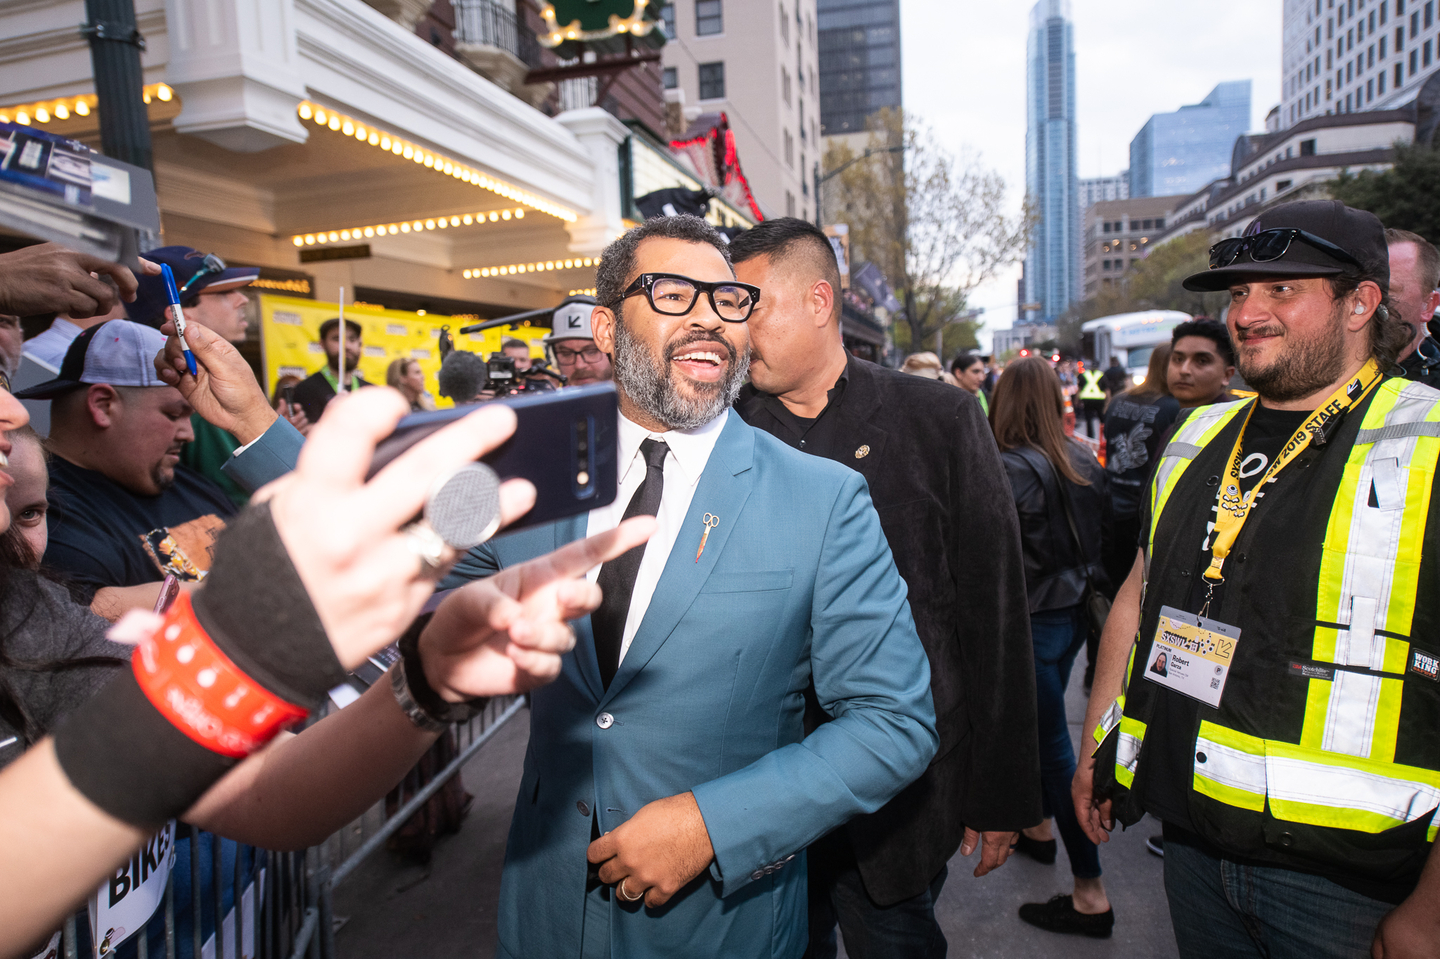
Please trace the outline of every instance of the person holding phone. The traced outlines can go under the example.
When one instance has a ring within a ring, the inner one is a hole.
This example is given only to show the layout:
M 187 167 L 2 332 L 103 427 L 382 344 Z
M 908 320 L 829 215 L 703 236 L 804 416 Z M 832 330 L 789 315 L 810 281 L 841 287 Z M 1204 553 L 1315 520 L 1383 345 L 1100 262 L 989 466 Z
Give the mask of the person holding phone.
M 30 619 L 46 627 L 45 648 L 59 680 L 19 682 L 8 666 L 0 670 L 0 717 L 27 716 L 35 723 L 21 730 L 0 722 L 0 874 L 0 955 L 27 954 L 167 817 L 178 817 L 220 834 L 273 849 L 304 848 L 359 814 L 391 788 L 469 699 L 527 690 L 554 677 L 575 636 L 565 621 L 585 614 L 599 602 L 599 591 L 581 578 L 584 570 L 643 542 L 654 523 L 642 518 L 450 595 L 414 637 L 403 664 L 351 705 L 296 736 L 280 733 L 264 749 L 217 753 L 183 730 L 183 715 L 166 713 L 135 689 L 147 653 L 138 654 L 135 670 L 124 666 L 130 650 L 104 639 L 105 624 L 66 600 L 62 591 L 22 571 L 6 571 L 0 648 L 23 653 L 32 641 L 14 631 L 18 602 L 39 603 L 55 615 Z M 316 701 L 337 677 L 408 628 L 453 552 L 437 568 L 406 529 L 436 478 L 508 439 L 516 421 L 505 408 L 486 409 L 446 428 L 364 482 L 371 452 L 405 412 L 401 401 L 383 391 L 366 391 L 339 404 L 317 428 L 295 471 L 268 487 L 219 544 L 214 569 L 178 624 L 202 630 L 269 695 Z M 499 490 L 504 520 L 528 510 L 534 495 L 527 483 L 511 482 Z M 0 392 L 0 429 L 23 426 L 26 412 L 8 393 Z M 151 641 L 159 618 L 148 613 L 113 635 Z M 214 358 L 215 334 L 192 326 L 190 337 L 206 340 Z M 9 522 L 8 510 L 0 509 L 0 532 Z

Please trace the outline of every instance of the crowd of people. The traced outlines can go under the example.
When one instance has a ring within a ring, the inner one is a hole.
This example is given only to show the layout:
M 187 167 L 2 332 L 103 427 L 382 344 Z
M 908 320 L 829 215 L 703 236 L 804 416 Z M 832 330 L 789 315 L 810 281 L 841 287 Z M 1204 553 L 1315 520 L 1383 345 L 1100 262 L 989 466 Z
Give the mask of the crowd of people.
M 141 274 L 45 243 L 0 257 L 0 310 L 55 320 L 28 342 L 0 327 L 6 374 L 22 381 L 29 362 L 49 375 L 0 393 L 0 818 L 8 825 L 0 849 L 0 956 L 45 955 L 63 918 L 173 819 L 264 848 L 304 848 L 361 813 L 488 696 L 529 692 L 531 729 L 497 906 L 501 957 L 830 956 L 946 956 L 936 905 L 958 852 L 984 877 L 1015 853 L 1054 863 L 1063 844 L 1073 883 L 1048 901 L 1017 903 L 1019 919 L 1057 934 L 1110 937 L 1117 921 L 1102 878 L 1101 850 L 1115 824 L 1155 818 L 1172 923 L 1181 956 L 1433 956 L 1440 947 L 1440 865 L 1430 864 L 1440 796 L 1440 656 L 1431 488 L 1440 449 L 1440 348 L 1425 326 L 1440 302 L 1440 255 L 1426 240 L 1328 200 L 1271 208 L 1244 236 L 1219 241 L 1188 289 L 1229 292 L 1227 317 L 1180 323 L 1136 387 L 1120 366 L 1069 370 L 1033 356 L 998 367 L 979 355 L 916 354 L 895 371 L 850 356 L 840 335 L 840 269 L 824 232 L 796 218 L 769 220 L 729 241 L 695 216 L 652 218 L 613 241 L 599 261 L 595 296 L 561 303 L 543 347 L 569 386 L 612 381 L 619 401 L 617 497 L 587 513 L 459 550 L 415 518 L 436 483 L 510 437 L 516 419 L 504 403 L 485 403 L 367 478 L 372 451 L 405 414 L 435 408 L 415 363 L 398 359 L 373 389 L 356 372 L 363 331 L 337 317 L 319 328 L 326 365 L 267 394 L 238 351 L 248 273 L 183 246 L 153 250 Z M 518 340 L 487 360 L 457 349 L 441 367 L 440 394 L 464 404 L 557 380 Z M 299 734 L 286 733 L 371 653 L 394 642 L 399 656 L 386 681 Z M 1078 756 L 1069 734 L 1064 692 L 1086 646 L 1089 706 Z M 1067 430 L 1067 385 L 1104 438 L 1105 463 Z M 534 504 L 534 488 L 515 479 L 501 486 L 501 518 L 513 522 Z M 180 330 L 157 264 L 172 268 L 187 324 Z

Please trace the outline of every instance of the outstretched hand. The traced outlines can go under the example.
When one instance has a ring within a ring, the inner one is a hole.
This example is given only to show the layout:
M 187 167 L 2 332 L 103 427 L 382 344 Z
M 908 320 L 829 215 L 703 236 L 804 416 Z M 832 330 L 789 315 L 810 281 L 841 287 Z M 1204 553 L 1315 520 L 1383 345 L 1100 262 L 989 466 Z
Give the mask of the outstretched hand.
M 341 663 L 349 670 L 405 631 L 432 592 L 436 580 L 458 557 L 446 546 L 434 567 L 424 560 L 407 526 L 419 515 L 436 481 L 504 443 L 516 429 L 515 413 L 499 403 L 477 410 L 423 439 L 366 481 L 375 446 L 392 432 L 410 408 L 397 391 L 378 386 L 335 397 L 303 446 L 295 470 L 258 490 L 251 502 L 269 501 L 273 521 Z M 499 488 L 502 525 L 512 522 L 534 506 L 535 489 L 528 481 L 513 478 Z
M 153 359 L 157 374 L 167 384 L 177 388 L 185 399 L 203 419 L 235 436 L 242 445 L 253 442 L 275 422 L 279 415 L 270 405 L 249 364 L 232 344 L 201 324 L 192 322 L 186 325 L 185 341 L 197 360 L 197 375 L 189 374 L 174 322 L 170 319 L 160 329 L 168 336 L 164 350 Z
M 629 519 L 614 530 L 584 539 L 454 591 L 442 603 L 418 640 L 427 680 L 440 696 L 451 702 L 527 691 L 552 680 L 560 672 L 562 655 L 574 647 L 575 637 L 568 621 L 587 615 L 601 604 L 600 587 L 584 578 L 586 571 L 647 541 L 656 528 L 653 516 Z
M 121 300 L 131 303 L 135 298 L 139 283 L 128 267 L 52 243 L 41 243 L 0 256 L 0 313 L 24 316 L 55 312 L 75 318 L 89 318 L 107 313 Z M 141 259 L 143 272 L 152 275 L 161 272 L 158 265 Z

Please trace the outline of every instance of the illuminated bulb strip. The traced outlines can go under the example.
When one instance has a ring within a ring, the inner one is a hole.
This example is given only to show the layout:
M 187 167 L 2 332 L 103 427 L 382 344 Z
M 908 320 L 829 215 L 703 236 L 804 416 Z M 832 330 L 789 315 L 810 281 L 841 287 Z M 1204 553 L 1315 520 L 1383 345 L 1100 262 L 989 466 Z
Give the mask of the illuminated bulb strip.
M 489 176 L 456 161 L 312 102 L 302 101 L 296 109 L 299 117 L 331 130 L 425 166 L 567 222 L 575 222 L 579 217 L 574 211 Z
M 583 268 L 593 268 L 598 266 L 599 259 L 586 257 L 518 264 L 503 266 L 464 270 L 462 275 L 468 279 L 485 278 Z
M 580 295 L 595 296 L 597 292 L 596 288 L 590 288 L 586 289 L 578 289 L 570 290 L 568 294 L 570 296 L 578 296 Z
M 507 210 L 483 211 L 473 214 L 434 217 L 409 221 L 378 224 L 335 231 L 300 234 L 292 236 L 292 244 L 297 247 L 323 245 L 331 243 L 355 241 L 377 237 L 423 232 L 432 230 L 524 219 L 527 211 L 521 207 Z
M 23 125 L 41 125 L 56 120 L 68 120 L 71 116 L 88 117 L 98 106 L 98 97 L 92 93 L 78 96 L 0 107 L 0 124 L 13 122 Z M 148 104 L 157 99 L 165 103 L 175 98 L 175 93 L 167 84 L 159 83 L 142 87 L 143 101 Z

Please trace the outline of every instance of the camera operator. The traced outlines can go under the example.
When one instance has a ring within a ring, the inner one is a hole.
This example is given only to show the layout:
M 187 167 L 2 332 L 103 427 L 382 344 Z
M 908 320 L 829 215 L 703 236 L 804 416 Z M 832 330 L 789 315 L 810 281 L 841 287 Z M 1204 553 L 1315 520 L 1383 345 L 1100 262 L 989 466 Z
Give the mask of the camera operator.
M 610 358 L 595 345 L 591 325 L 591 315 L 595 305 L 594 297 L 578 296 L 567 299 L 554 313 L 552 331 L 543 341 L 558 370 L 566 379 L 566 384 L 570 386 L 587 385 L 611 380 L 613 376 Z
M 532 357 L 529 344 L 517 338 L 508 337 L 503 341 L 500 353 L 491 355 L 490 363 L 492 386 L 497 396 L 510 395 L 522 392 L 550 391 L 559 387 L 564 381 L 559 375 L 550 370 L 545 360 L 537 360 Z M 511 381 L 508 389 L 503 387 L 507 374 Z

